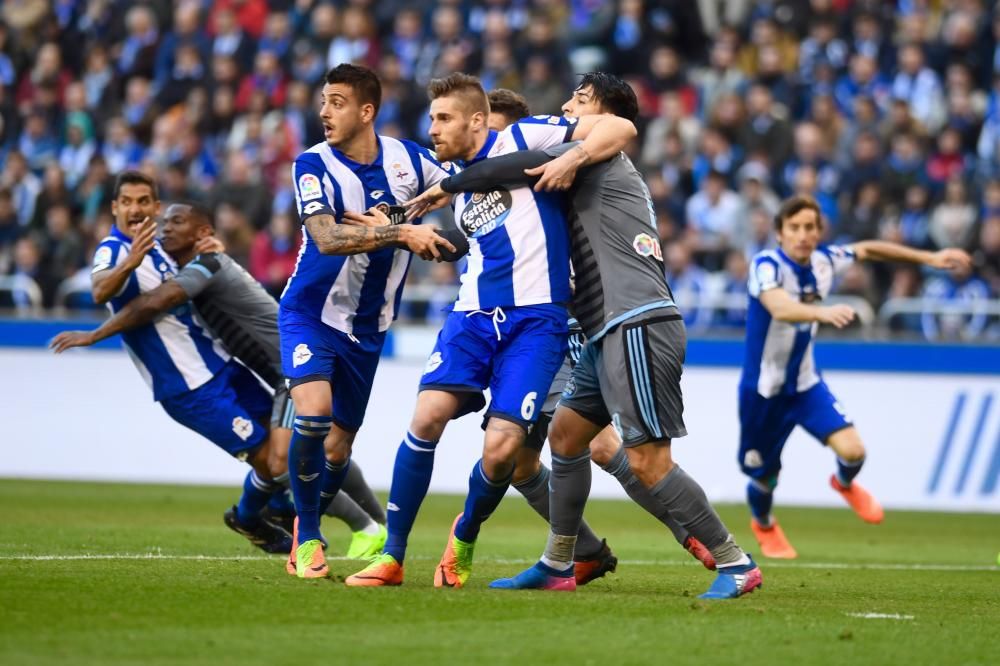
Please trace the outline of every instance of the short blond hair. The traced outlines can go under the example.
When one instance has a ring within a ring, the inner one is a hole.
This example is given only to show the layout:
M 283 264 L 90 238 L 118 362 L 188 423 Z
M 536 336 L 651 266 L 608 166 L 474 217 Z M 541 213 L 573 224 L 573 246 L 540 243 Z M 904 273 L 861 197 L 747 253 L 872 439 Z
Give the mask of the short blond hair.
M 488 97 L 480 81 L 477 77 L 461 73 L 454 73 L 446 77 L 431 80 L 427 89 L 431 101 L 442 97 L 455 97 L 459 99 L 462 106 L 470 115 L 479 112 L 487 116 L 490 112 L 490 106 Z

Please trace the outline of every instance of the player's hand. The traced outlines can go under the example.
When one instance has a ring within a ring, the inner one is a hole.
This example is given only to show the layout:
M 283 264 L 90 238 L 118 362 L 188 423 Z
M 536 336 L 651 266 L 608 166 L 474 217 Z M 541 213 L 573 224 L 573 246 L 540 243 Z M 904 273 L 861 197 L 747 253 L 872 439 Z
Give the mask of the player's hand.
M 416 197 L 402 204 L 407 210 L 406 216 L 408 221 L 421 217 L 427 213 L 438 209 L 450 204 L 453 195 L 443 191 L 438 183 Z
M 837 305 L 826 306 L 821 308 L 820 322 L 831 325 L 839 329 L 846 327 L 854 320 L 856 313 L 852 307 L 844 304 L 835 304 Z
M 61 353 L 71 348 L 85 346 L 92 346 L 95 342 L 92 331 L 67 331 L 59 334 L 51 341 L 49 347 L 57 354 Z
M 361 213 L 348 211 L 343 214 L 342 223 L 352 226 L 374 227 L 391 226 L 392 222 L 386 214 L 372 206 L 366 213 Z
M 457 250 L 453 244 L 438 234 L 435 227 L 431 225 L 399 225 L 401 239 L 409 250 L 426 260 L 432 260 L 441 261 L 442 259 L 439 247 L 444 248 L 454 254 Z
M 147 254 L 154 247 L 157 230 L 156 222 L 148 216 L 136 227 L 132 239 L 131 248 L 125 262 L 130 268 L 134 270 L 138 268 Z
M 195 254 L 222 253 L 226 252 L 226 248 L 223 242 L 216 235 L 211 235 L 197 241 L 194 246 Z
M 929 265 L 935 268 L 948 270 L 963 269 L 967 270 L 971 269 L 972 263 L 972 259 L 965 251 L 955 248 L 946 248 L 933 253 Z
M 586 160 L 586 152 L 575 148 L 540 166 L 525 170 L 524 173 L 529 176 L 539 176 L 539 180 L 533 188 L 535 192 L 550 191 L 563 191 L 569 189 L 572 185 L 578 170 Z

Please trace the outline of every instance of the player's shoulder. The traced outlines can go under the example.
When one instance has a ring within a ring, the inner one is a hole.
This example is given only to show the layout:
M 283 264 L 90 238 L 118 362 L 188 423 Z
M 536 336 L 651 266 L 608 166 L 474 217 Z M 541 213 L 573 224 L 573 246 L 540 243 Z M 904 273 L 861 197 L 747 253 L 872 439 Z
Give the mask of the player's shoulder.
M 117 262 L 120 255 L 125 248 L 125 242 L 123 239 L 110 235 L 102 239 L 96 247 L 92 263 L 92 272 L 96 273 L 114 266 Z
M 205 272 L 209 275 L 213 275 L 222 270 L 231 259 L 225 253 L 209 252 L 198 255 L 185 266 L 182 270 L 190 269 Z
M 295 159 L 296 164 L 324 167 L 324 162 L 322 156 L 322 151 L 328 150 L 326 142 L 320 142 L 300 152 Z
M 764 263 L 772 265 L 777 269 L 780 269 L 781 263 L 778 253 L 772 249 L 768 249 L 757 252 L 751 259 L 751 266 L 756 266 Z
M 544 114 L 539 114 L 520 119 L 511 125 L 512 128 L 515 125 L 530 126 L 545 125 L 565 127 L 575 125 L 579 120 L 573 117 L 559 116 Z

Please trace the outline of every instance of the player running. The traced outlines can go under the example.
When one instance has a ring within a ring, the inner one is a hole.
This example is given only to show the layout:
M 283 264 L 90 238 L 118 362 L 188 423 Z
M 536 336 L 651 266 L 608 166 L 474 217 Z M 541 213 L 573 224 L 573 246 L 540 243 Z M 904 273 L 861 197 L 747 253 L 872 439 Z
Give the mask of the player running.
M 220 340 L 227 351 L 268 385 L 274 393 L 269 433 L 261 447 L 245 456 L 252 465 L 258 462 L 267 468 L 261 472 L 279 485 L 287 486 L 287 455 L 293 411 L 282 374 L 277 327 L 278 304 L 243 268 L 222 252 L 197 253 L 206 239 L 214 238 L 213 223 L 209 212 L 195 204 L 171 204 L 165 212 L 161 243 L 164 250 L 181 268 L 176 277 L 136 297 L 95 330 L 64 332 L 55 337 L 51 346 L 58 353 L 77 346 L 88 346 L 116 334 L 137 329 L 172 311 L 190 304 L 211 333 Z M 328 513 L 347 522 L 354 534 L 346 556 L 354 558 L 367 558 L 381 550 L 385 536 L 385 517 L 380 504 L 366 483 L 359 468 L 353 465 L 344 486 L 350 495 L 338 494 Z M 294 515 L 283 492 L 277 492 L 259 515 L 253 515 L 246 503 L 242 502 L 223 514 L 226 525 L 263 548 L 270 530 L 260 520 L 277 524 L 291 532 Z M 241 372 L 234 386 L 238 395 L 258 396 L 259 380 L 248 373 Z M 230 414 L 221 415 L 223 427 L 232 427 Z M 290 536 L 281 536 L 283 548 L 290 547 Z M 265 484 L 251 474 L 251 482 L 257 487 Z M 260 421 L 255 425 L 265 427 L 266 422 Z
M 388 538 L 383 555 L 365 569 L 345 580 L 351 586 L 401 585 L 408 536 L 431 479 L 435 449 L 448 421 L 483 407 L 482 390 L 491 390 L 482 457 L 471 472 L 464 512 L 456 518 L 434 577 L 435 587 L 462 587 L 470 577 L 475 543 L 482 523 L 493 513 L 510 484 L 516 455 L 533 423 L 537 421 L 541 405 L 566 352 L 567 303 L 570 298 L 569 241 L 562 197 L 556 193 L 540 193 L 523 186 L 455 198 L 455 221 L 469 239 L 469 256 L 457 300 L 443 327 L 422 376 L 415 413 L 397 453 L 389 499 Z M 489 100 L 477 78 L 457 73 L 430 83 L 431 136 L 439 159 L 474 164 L 490 157 L 528 149 L 544 149 L 578 137 L 593 155 L 607 157 L 618 152 L 636 134 L 632 122 L 604 115 L 576 119 L 542 116 L 521 120 L 499 133 L 488 128 Z
M 547 438 L 548 428 L 558 402 L 586 341 L 586 337 L 578 322 L 571 318 L 569 322 L 568 352 L 545 398 L 538 421 L 528 434 L 522 447 L 517 454 L 511 485 L 522 494 L 531 507 L 548 523 L 549 519 L 549 485 L 550 471 L 540 460 L 541 451 Z M 617 479 L 629 495 L 667 526 L 677 541 L 709 570 L 715 570 L 714 558 L 702 544 L 688 534 L 648 493 L 631 471 L 620 440 L 612 427 L 608 425 L 590 444 L 591 460 Z M 574 554 L 574 572 L 577 585 L 584 585 L 617 569 L 617 558 L 604 541 L 597 536 L 586 521 L 582 519 Z M 521 95 L 500 87 L 489 92 L 490 113 L 487 125 L 492 130 L 501 131 L 514 122 L 531 114 L 526 101 Z
M 622 438 L 631 471 L 659 506 L 712 553 L 720 573 L 703 598 L 735 598 L 761 585 L 761 573 L 752 559 L 737 546 L 698 485 L 671 459 L 671 440 L 685 435 L 680 382 L 686 337 L 683 322 L 665 280 L 652 205 L 643 179 L 622 153 L 601 161 L 583 144 L 551 150 L 520 153 L 471 168 L 420 197 L 415 205 L 425 209 L 443 190 L 487 190 L 512 182 L 524 183 L 526 176 L 540 176 L 535 190 L 574 188 L 570 220 L 576 285 L 573 310 L 588 338 L 554 415 L 549 434 L 553 465 L 550 483 L 551 536 L 540 562 L 513 578 L 494 581 L 492 588 L 575 590 L 573 553 L 591 481 L 589 442 L 610 423 Z M 563 112 L 573 116 L 610 110 L 627 119 L 639 113 L 635 95 L 624 80 L 600 72 L 585 75 Z
M 844 304 L 819 305 L 829 294 L 835 279 L 856 261 L 906 261 L 943 269 L 970 266 L 971 260 L 963 250 L 949 248 L 934 252 L 913 249 L 890 242 L 871 240 L 844 246 L 820 246 L 824 226 L 817 202 L 808 196 L 795 196 L 785 201 L 774 218 L 779 248 L 758 253 L 752 260 L 748 283 L 749 299 L 746 352 L 739 392 L 741 434 L 738 460 L 743 472 L 750 478 L 746 493 L 752 516 L 750 525 L 766 558 L 795 558 L 797 554 L 771 512 L 784 444 L 797 424 L 836 453 L 836 469 L 829 482 L 863 521 L 877 524 L 883 520 L 883 509 L 874 497 L 854 480 L 862 468 L 867 453 L 855 427 L 818 372 L 813 357 L 813 341 L 820 323 L 842 328 L 854 319 L 855 310 Z
M 251 541 L 269 552 L 279 552 L 291 542 L 286 531 L 264 519 L 254 522 L 279 487 L 273 480 L 267 429 L 254 425 L 271 414 L 271 397 L 244 367 L 232 359 L 219 340 L 197 323 L 189 306 L 169 312 L 149 323 L 121 334 L 126 350 L 153 391 L 154 399 L 178 422 L 198 432 L 234 457 L 251 463 L 239 504 L 241 516 L 246 518 Z M 112 315 L 122 310 L 130 301 L 176 277 L 177 265 L 156 239 L 156 219 L 161 207 L 155 182 L 141 172 L 125 171 L 116 178 L 111 209 L 116 222 L 109 235 L 99 243 L 93 260 L 92 293 L 95 303 L 107 303 Z
M 394 224 L 376 228 L 350 225 L 352 214 L 374 209 L 383 221 L 396 203 L 410 198 L 449 175 L 426 150 L 413 143 L 376 135 L 373 126 L 381 100 L 381 84 L 372 70 L 341 63 L 326 74 L 319 114 L 326 139 L 297 156 L 293 168 L 297 208 L 305 229 L 296 267 L 280 299 L 279 320 L 282 364 L 297 414 L 289 452 L 290 480 L 298 516 L 297 531 L 288 564 L 300 578 L 319 578 L 330 573 L 323 554 L 319 517 L 340 489 L 348 470 L 352 445 L 365 413 L 386 333 L 396 314 L 412 252 L 428 260 L 457 248 L 428 225 Z

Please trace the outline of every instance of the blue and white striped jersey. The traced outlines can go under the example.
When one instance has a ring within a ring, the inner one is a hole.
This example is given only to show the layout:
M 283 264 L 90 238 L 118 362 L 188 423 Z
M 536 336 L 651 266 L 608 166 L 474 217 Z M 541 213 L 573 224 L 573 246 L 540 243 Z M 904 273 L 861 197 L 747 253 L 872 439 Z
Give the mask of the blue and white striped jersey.
M 300 249 L 295 269 L 285 288 L 280 301 L 281 308 L 318 318 L 327 325 L 348 334 L 370 334 L 385 331 L 396 317 L 402 288 L 412 255 L 406 249 L 386 248 L 363 254 L 339 256 L 321 254 L 303 224 Z M 299 216 L 306 216 L 324 206 L 334 210 L 338 223 L 345 211 L 363 212 L 379 204 L 393 205 L 412 198 L 449 175 L 428 150 L 412 142 L 379 136 L 380 153 L 372 164 L 359 164 L 324 142 L 315 145 L 298 156 L 292 168 Z
M 156 401 L 176 396 L 199 387 L 220 372 L 230 358 L 220 342 L 195 321 L 191 304 L 185 303 L 171 311 L 161 315 L 152 322 L 121 334 L 127 351 L 144 379 L 151 387 Z M 141 293 L 151 291 L 176 275 L 177 266 L 157 242 L 125 284 L 122 290 L 107 303 L 113 315 Z M 93 273 L 113 268 L 123 261 L 130 250 L 132 240 L 112 226 L 111 234 L 98 244 L 93 261 Z
M 462 193 L 456 196 L 454 206 L 456 224 L 468 235 L 470 248 L 466 267 L 460 277 L 461 286 L 454 310 L 472 311 L 503 306 L 519 306 L 569 302 L 571 295 L 569 276 L 569 239 L 564 197 L 561 193 L 536 193 L 530 187 L 500 188 L 486 193 Z M 484 146 L 469 163 L 521 150 L 536 149 L 543 150 L 570 140 L 577 119 L 541 115 L 524 119 L 499 132 L 491 131 Z
M 813 253 L 808 267 L 797 264 L 780 249 L 760 252 L 752 259 L 748 281 L 749 303 L 747 322 L 745 358 L 740 387 L 754 389 L 764 398 L 805 392 L 821 380 L 813 359 L 813 341 L 819 323 L 791 323 L 774 320 L 759 300 L 762 292 L 782 287 L 795 299 L 808 303 L 822 300 L 829 295 L 835 278 L 855 261 L 855 253 L 847 246 L 821 246 Z

